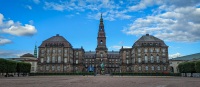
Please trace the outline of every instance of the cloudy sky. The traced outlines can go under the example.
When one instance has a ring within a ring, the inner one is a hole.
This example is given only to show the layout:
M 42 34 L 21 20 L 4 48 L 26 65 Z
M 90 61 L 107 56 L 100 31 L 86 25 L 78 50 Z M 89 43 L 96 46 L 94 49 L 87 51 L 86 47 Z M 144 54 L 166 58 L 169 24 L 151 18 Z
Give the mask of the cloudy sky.
M 7 58 L 14 57 L 18 57 L 25 53 L 33 53 L 35 43 L 38 47 L 42 42 L 43 40 L 47 39 L 52 36 L 59 34 L 63 36 L 72 44 L 74 48 L 80 48 L 82 45 L 85 50 L 95 50 L 96 44 L 97 34 L 100 16 L 101 12 L 103 15 L 104 23 L 106 32 L 107 40 L 107 46 L 109 50 L 119 50 L 122 46 L 127 47 L 131 47 L 136 40 L 147 33 L 155 36 L 165 41 L 165 42 L 169 47 L 169 54 L 170 58 L 174 57 L 187 55 L 196 53 L 200 53 L 200 0 L 132 0 L 67 0 L 1 0 L 0 3 L 0 57 Z

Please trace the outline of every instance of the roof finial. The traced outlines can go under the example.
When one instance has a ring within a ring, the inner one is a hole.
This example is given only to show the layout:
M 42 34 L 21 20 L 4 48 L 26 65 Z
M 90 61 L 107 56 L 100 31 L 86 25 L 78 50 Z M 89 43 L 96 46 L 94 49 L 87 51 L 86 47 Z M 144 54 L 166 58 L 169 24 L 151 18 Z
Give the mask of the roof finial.
M 101 14 L 101 20 L 102 18 L 102 12 Z

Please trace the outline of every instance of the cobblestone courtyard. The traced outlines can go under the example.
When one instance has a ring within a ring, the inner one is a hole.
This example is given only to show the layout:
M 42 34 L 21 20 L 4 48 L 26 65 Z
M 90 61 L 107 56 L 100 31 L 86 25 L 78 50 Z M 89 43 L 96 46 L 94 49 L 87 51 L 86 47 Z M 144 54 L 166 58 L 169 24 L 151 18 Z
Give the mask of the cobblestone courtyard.
M 140 76 L 134 77 L 122 76 L 124 77 L 118 76 L 113 76 L 115 77 L 109 76 L 95 76 L 97 77 L 91 76 L 33 76 L 31 77 L 10 77 L 6 78 L 4 77 L 0 78 L 0 87 L 200 87 L 200 78 L 181 77 L 144 77 Z

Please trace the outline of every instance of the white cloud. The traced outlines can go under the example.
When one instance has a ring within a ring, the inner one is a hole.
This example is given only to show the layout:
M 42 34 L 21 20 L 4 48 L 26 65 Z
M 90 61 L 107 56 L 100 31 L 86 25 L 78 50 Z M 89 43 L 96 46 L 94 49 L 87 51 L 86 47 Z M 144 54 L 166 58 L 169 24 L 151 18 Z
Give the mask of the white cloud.
M 12 41 L 8 39 L 2 38 L 0 38 L 0 45 L 3 45 L 11 43 Z
M 0 12 L 0 25 L 2 25 L 4 17 Z
M 30 5 L 26 5 L 26 9 L 27 8 L 30 10 L 32 10 L 32 7 Z
M 27 50 L 4 50 L 0 49 L 0 58 L 18 58 L 24 54 L 29 53 L 33 53 L 33 51 Z
M 200 15 L 200 8 L 196 8 L 195 6 L 187 6 L 185 7 L 181 6 L 177 6 L 175 7 L 176 4 L 172 4 L 174 5 L 165 6 L 161 6 L 156 10 L 162 10 L 160 14 L 160 12 L 155 12 L 157 13 L 143 18 L 138 18 L 132 23 L 127 26 L 129 27 L 124 28 L 122 31 L 127 34 L 134 35 L 139 35 L 149 33 L 164 40 L 170 41 L 185 42 L 191 42 L 200 41 L 200 30 L 199 32 L 200 26 L 200 19 L 199 21 Z M 161 8 L 163 9 L 160 9 Z
M 37 31 L 35 27 L 35 26 L 29 24 L 25 24 L 24 26 L 20 24 L 22 23 L 18 22 L 14 22 L 13 20 L 3 21 L 4 17 L 3 18 L 3 14 L 0 13 L 0 31 L 3 33 L 5 33 L 18 36 L 30 36 L 34 35 Z
M 88 14 L 88 18 L 93 19 L 97 19 L 99 20 L 100 13 L 103 12 L 103 15 L 106 17 L 103 19 L 112 21 L 118 19 L 129 19 L 133 16 L 128 15 L 124 9 L 121 9 L 120 3 L 115 3 L 114 1 L 104 0 L 94 1 L 86 0 L 86 2 L 85 2 L 81 0 L 77 1 L 71 0 L 72 1 L 68 1 L 52 2 L 45 2 L 45 4 L 44 8 L 47 9 L 55 10 L 60 11 L 69 11 L 76 10 L 78 12 L 82 12 L 86 10 L 88 10 L 91 12 Z
M 34 0 L 32 1 L 36 4 L 39 4 L 40 2 L 40 0 Z
M 155 5 L 158 5 L 163 3 L 163 1 L 159 0 L 142 0 L 139 2 L 140 3 L 135 5 L 129 6 L 128 10 L 131 11 L 136 11 L 140 10 L 145 9 L 148 7 Z
M 14 25 L 8 28 L 4 29 L 2 29 L 2 32 L 7 33 L 18 36 L 30 36 L 34 35 L 37 31 L 34 26 L 27 24 L 24 25 L 26 26 L 16 26 Z
M 183 56 L 179 53 L 174 53 L 176 54 L 171 54 L 169 55 L 169 59 L 180 57 Z

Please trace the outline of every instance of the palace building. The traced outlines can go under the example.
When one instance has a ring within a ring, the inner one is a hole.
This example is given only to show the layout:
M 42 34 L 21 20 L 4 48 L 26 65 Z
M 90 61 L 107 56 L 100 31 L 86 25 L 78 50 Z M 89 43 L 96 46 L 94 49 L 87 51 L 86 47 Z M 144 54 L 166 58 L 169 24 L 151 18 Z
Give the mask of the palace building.
M 98 33 L 97 38 L 97 46 L 95 50 L 96 51 L 85 51 L 83 47 L 79 48 L 73 48 L 71 44 L 64 37 L 57 34 L 57 35 L 43 41 L 41 45 L 39 46 L 38 67 L 38 72 L 43 73 L 57 73 L 78 72 L 94 72 L 97 74 L 108 74 L 112 72 L 128 72 L 145 73 L 168 72 L 169 70 L 168 51 L 168 47 L 164 42 L 164 41 L 158 38 L 148 34 L 144 35 L 138 40 L 133 44 L 132 48 L 123 48 L 123 47 L 118 51 L 108 51 L 108 49 L 106 45 L 106 36 L 102 15 L 101 15 Z

